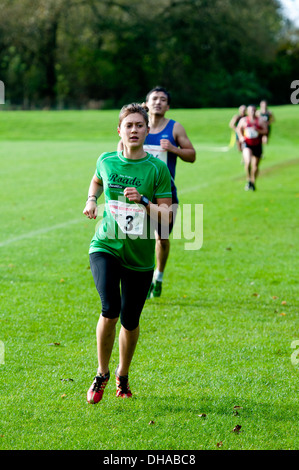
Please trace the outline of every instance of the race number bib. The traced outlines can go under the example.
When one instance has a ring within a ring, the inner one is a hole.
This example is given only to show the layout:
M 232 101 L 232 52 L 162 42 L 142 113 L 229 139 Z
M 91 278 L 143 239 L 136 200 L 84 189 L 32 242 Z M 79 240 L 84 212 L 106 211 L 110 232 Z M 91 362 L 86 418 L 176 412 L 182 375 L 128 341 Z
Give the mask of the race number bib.
M 112 200 L 108 202 L 110 212 L 120 228 L 123 233 L 131 235 L 142 235 L 143 231 L 145 215 L 146 211 L 144 207 L 137 204 L 130 204 L 115 200 Z
M 257 138 L 259 135 L 258 131 L 253 127 L 248 127 L 244 130 L 244 134 L 246 138 L 251 139 Z
M 163 148 L 159 145 L 150 145 L 146 144 L 148 145 L 144 145 L 144 150 L 160 160 L 162 160 L 166 165 L 167 163 L 167 151 L 162 149 Z

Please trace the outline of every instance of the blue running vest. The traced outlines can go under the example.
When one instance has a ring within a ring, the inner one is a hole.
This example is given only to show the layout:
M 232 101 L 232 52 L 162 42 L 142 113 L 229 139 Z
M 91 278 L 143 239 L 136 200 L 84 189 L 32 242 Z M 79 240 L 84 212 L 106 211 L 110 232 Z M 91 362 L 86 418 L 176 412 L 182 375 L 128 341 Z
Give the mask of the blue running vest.
M 167 164 L 171 175 L 171 187 L 172 193 L 173 203 L 178 203 L 177 190 L 175 184 L 175 176 L 177 156 L 176 154 L 170 152 L 164 151 L 160 145 L 160 139 L 168 139 L 174 146 L 178 147 L 174 139 L 173 134 L 173 129 L 175 121 L 170 119 L 166 126 L 161 132 L 154 134 L 149 133 L 145 140 L 144 146 L 144 150 L 163 161 Z

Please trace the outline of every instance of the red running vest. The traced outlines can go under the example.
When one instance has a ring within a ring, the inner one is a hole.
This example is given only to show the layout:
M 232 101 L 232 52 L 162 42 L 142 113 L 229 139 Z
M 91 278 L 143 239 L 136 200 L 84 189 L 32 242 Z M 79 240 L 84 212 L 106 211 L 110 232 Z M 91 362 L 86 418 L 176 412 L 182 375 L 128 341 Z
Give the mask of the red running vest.
M 246 125 L 244 129 L 244 135 L 245 141 L 248 145 L 253 146 L 259 145 L 261 142 L 261 136 L 258 131 L 261 127 L 259 124 L 259 120 L 257 117 L 252 123 L 247 116 L 246 121 Z

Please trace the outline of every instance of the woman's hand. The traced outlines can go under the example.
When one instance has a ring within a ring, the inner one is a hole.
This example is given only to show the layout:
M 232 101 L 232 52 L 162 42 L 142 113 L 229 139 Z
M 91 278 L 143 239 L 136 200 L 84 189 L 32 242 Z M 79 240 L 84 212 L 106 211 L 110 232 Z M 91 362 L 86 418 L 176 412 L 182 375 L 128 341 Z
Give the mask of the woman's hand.
M 131 201 L 138 203 L 140 203 L 141 197 L 140 193 L 139 193 L 135 187 L 126 187 L 124 190 L 124 196 Z
M 146 207 L 146 211 L 149 216 L 153 219 L 164 225 L 168 225 L 171 221 L 172 217 L 172 208 L 171 210 L 172 198 L 164 198 L 162 199 L 157 199 L 157 203 L 155 205 L 150 201 Z M 124 195 L 131 201 L 139 204 L 141 200 L 141 196 L 137 189 L 133 187 L 127 187 L 124 191 Z
M 87 216 L 90 219 L 96 219 L 98 210 L 97 209 L 97 202 L 94 200 L 91 200 L 87 201 L 86 205 L 83 211 L 83 214 Z

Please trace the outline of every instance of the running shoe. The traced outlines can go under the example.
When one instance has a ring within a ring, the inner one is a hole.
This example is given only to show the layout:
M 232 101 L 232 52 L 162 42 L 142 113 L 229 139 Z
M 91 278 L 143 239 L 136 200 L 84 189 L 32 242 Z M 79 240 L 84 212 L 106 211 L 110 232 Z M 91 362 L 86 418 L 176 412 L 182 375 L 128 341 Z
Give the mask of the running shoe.
M 88 403 L 93 404 L 95 404 L 102 400 L 104 390 L 108 382 L 110 377 L 110 373 L 108 371 L 108 373 L 104 375 L 100 374 L 95 377 L 93 382 L 87 393 L 87 399 Z
M 251 181 L 247 182 L 244 189 L 246 190 L 244 191 L 248 191 L 251 190 L 251 182 L 249 182 Z
M 118 366 L 115 372 L 116 380 L 116 396 L 119 397 L 124 398 L 128 398 L 132 397 L 132 392 L 131 392 L 128 380 L 128 375 L 124 376 L 119 376 L 117 370 L 118 372 Z
M 161 296 L 162 288 L 162 282 L 157 280 L 156 280 L 153 286 L 152 293 L 152 297 L 159 297 Z
M 255 185 L 255 184 L 251 182 L 251 190 L 254 191 L 256 190 Z

